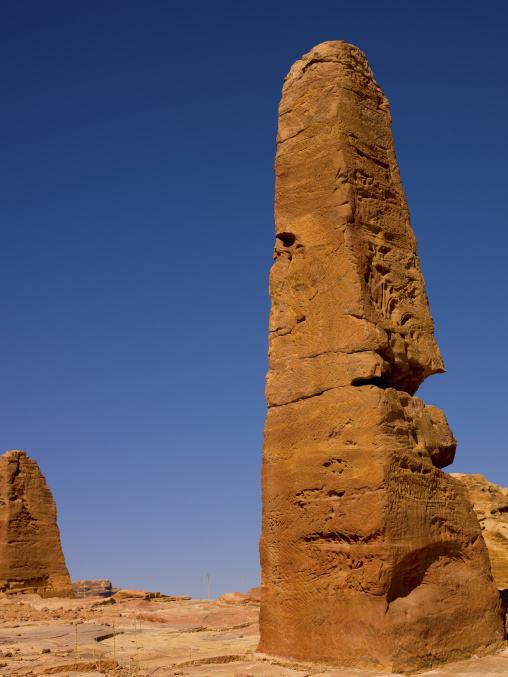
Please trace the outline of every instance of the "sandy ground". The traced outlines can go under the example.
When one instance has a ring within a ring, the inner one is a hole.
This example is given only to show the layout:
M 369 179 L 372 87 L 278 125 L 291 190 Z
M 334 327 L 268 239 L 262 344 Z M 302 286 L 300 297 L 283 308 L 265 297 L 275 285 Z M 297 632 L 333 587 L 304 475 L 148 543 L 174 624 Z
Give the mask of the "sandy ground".
M 259 639 L 258 606 L 222 606 L 214 601 L 126 600 L 112 604 L 99 598 L 75 600 L 42 599 L 34 594 L 0 600 L 0 676 L 10 677 L 55 674 L 72 677 L 92 677 L 106 674 L 121 677 L 166 677 L 176 675 L 196 677 L 302 677 L 313 675 L 321 677 L 374 677 L 381 674 L 347 670 L 329 670 L 272 660 L 255 652 Z M 495 654 L 449 665 L 419 674 L 423 676 L 508 677 L 508 646 Z

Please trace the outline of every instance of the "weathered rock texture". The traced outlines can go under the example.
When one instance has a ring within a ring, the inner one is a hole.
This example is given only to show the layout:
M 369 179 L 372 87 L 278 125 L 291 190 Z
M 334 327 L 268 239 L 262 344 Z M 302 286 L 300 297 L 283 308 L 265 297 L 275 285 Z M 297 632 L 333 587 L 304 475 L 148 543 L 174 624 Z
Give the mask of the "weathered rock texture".
M 301 660 L 390 671 L 420 669 L 498 646 L 504 635 L 499 597 L 491 576 L 487 552 L 464 485 L 440 470 L 454 460 L 455 441 L 442 412 L 412 396 L 426 376 L 445 370 L 437 346 L 394 150 L 388 101 L 376 83 L 363 52 L 340 41 L 320 44 L 293 66 L 285 82 L 279 116 L 275 210 L 276 232 L 275 260 L 270 277 L 271 310 L 267 386 L 268 409 L 263 457 L 263 521 L 261 542 L 262 586 L 260 651 Z
M 57 515 L 56 506 L 49 488 L 36 462 L 28 457 L 24 451 L 11 450 L 0 457 L 0 591 L 15 593 L 37 593 L 44 597 L 75 597 L 62 551 L 59 532 L 56 521 Z
M 77 598 L 96 597 L 94 596 L 106 597 L 110 597 L 120 590 L 112 587 L 111 581 L 104 579 L 97 579 L 95 580 L 85 580 L 72 582 L 72 587 Z
M 508 589 L 508 489 L 489 482 L 483 475 L 477 474 L 471 475 L 459 473 L 452 473 L 453 477 L 461 481 L 466 485 L 468 493 L 482 530 L 482 534 L 488 549 L 494 580 L 499 588 Z

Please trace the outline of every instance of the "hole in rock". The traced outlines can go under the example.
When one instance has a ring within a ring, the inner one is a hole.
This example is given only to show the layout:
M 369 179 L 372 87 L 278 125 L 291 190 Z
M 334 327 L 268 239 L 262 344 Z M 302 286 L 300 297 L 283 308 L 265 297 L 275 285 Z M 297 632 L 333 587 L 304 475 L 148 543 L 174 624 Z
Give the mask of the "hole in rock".
M 342 459 L 338 458 L 330 458 L 330 459 L 322 463 L 323 467 L 327 468 L 334 464 L 338 466 L 340 466 L 345 463 Z
M 339 491 L 331 489 L 327 493 L 329 497 L 332 497 L 339 498 L 343 497 L 346 492 L 344 491 Z
M 276 238 L 280 240 L 285 247 L 289 247 L 293 245 L 294 244 L 296 239 L 294 234 L 286 232 L 276 234 Z
M 386 275 L 390 272 L 390 268 L 388 266 L 384 265 L 381 263 L 376 263 L 375 266 L 376 271 L 382 275 Z

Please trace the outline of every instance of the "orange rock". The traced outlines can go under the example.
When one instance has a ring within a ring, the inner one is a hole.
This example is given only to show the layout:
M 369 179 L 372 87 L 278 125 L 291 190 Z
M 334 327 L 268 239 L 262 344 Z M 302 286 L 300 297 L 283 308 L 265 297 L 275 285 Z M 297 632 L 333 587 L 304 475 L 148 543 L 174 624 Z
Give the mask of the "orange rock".
M 275 207 L 276 243 L 270 281 L 273 303 L 270 318 L 270 369 L 267 381 L 268 405 L 283 404 L 362 380 L 382 379 L 384 384 L 413 394 L 427 375 L 445 371 L 435 337 L 405 197 L 394 152 L 388 101 L 375 81 L 364 55 L 358 49 L 340 42 L 329 42 L 318 46 L 293 66 L 285 82 L 279 113 L 278 147 L 275 168 L 277 177 Z
M 470 475 L 459 473 L 453 473 L 453 477 L 461 481 L 466 485 L 469 497 L 473 504 L 473 508 L 481 526 L 482 534 L 488 549 L 494 580 L 499 588 L 508 589 L 508 489 L 489 482 L 483 475 L 477 474 Z
M 75 597 L 62 551 L 59 532 L 56 521 L 57 515 L 56 506 L 49 488 L 35 461 L 29 458 L 24 451 L 10 450 L 0 457 L 0 590 L 4 592 L 17 593 L 36 593 L 43 597 Z
M 262 585 L 259 651 L 277 656 L 380 671 L 417 670 L 499 646 L 505 637 L 499 598 L 491 576 L 486 548 L 463 485 L 440 470 L 454 461 L 455 441 L 442 412 L 412 396 L 426 376 L 445 371 L 436 343 L 416 247 L 394 151 L 388 102 L 374 79 L 364 55 L 356 48 L 339 41 L 320 44 L 293 66 L 285 82 L 279 114 L 275 209 L 276 243 L 270 280 L 271 310 L 267 386 L 268 411 L 263 454 L 263 521 L 261 543 Z
M 227 605 L 246 605 L 259 604 L 260 600 L 260 594 L 261 588 L 251 588 L 246 595 L 237 591 L 232 593 L 225 593 L 216 601 L 220 606 Z
M 236 591 L 232 593 L 226 593 L 221 596 L 217 601 L 220 606 L 225 605 L 239 605 L 248 604 L 249 602 L 248 596 L 237 591 Z
M 252 588 L 247 592 L 247 596 L 254 602 L 259 603 L 261 598 L 261 587 L 254 587 L 256 588 Z

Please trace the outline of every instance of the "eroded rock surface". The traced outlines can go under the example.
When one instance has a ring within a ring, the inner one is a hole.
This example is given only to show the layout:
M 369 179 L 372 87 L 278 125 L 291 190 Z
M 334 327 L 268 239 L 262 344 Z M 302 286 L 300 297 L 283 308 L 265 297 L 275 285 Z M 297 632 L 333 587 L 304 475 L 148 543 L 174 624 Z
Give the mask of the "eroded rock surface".
M 111 581 L 104 579 L 96 579 L 94 580 L 85 580 L 72 582 L 72 587 L 77 598 L 96 597 L 94 596 L 106 597 L 110 597 L 120 589 L 112 587 Z
M 360 50 L 343 42 L 327 42 L 316 47 L 293 66 L 285 82 L 279 114 L 275 209 L 276 243 L 269 287 L 272 300 L 269 343 L 268 405 L 263 456 L 263 521 L 261 542 L 262 584 L 260 652 L 299 660 L 388 671 L 421 669 L 497 647 L 504 637 L 500 600 L 491 576 L 487 552 L 464 486 L 441 470 L 454 460 L 455 441 L 442 412 L 412 396 L 425 377 L 445 370 L 433 334 L 433 326 L 394 151 L 389 106 Z M 468 618 L 467 633 L 458 620 Z
M 482 534 L 488 549 L 494 580 L 499 588 L 508 589 L 508 489 L 488 481 L 482 474 L 471 474 L 453 473 L 453 477 L 463 482 L 466 486 L 482 530 Z
M 12 593 L 36 593 L 46 597 L 75 597 L 62 551 L 59 532 L 56 521 L 57 515 L 56 506 L 49 488 L 36 462 L 28 457 L 24 451 L 10 450 L 0 457 L 0 591 Z

